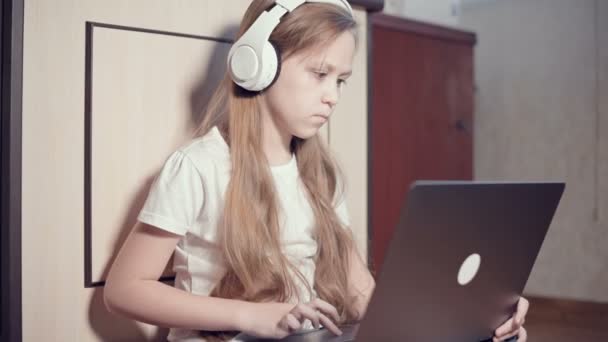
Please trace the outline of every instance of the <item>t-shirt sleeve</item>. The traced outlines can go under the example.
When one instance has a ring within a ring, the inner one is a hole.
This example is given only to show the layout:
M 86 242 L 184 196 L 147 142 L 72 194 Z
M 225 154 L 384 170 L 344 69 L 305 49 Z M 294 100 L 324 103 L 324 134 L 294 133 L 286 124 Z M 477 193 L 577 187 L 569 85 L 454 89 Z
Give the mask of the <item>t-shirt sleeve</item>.
M 192 162 L 182 151 L 178 150 L 168 157 L 158 176 L 155 178 L 143 207 L 138 216 L 138 220 L 176 234 L 184 235 L 189 231 L 202 209 L 204 195 L 203 182 L 200 173 Z

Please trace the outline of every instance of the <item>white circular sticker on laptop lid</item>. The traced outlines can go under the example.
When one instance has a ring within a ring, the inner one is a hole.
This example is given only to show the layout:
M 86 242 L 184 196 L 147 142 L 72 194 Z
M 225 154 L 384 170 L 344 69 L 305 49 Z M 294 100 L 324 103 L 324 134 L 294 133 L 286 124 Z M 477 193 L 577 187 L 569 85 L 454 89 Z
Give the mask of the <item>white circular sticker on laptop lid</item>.
M 480 255 L 476 253 L 470 255 L 465 259 L 460 268 L 458 274 L 458 283 L 463 286 L 469 284 L 474 278 L 479 270 L 481 259 Z

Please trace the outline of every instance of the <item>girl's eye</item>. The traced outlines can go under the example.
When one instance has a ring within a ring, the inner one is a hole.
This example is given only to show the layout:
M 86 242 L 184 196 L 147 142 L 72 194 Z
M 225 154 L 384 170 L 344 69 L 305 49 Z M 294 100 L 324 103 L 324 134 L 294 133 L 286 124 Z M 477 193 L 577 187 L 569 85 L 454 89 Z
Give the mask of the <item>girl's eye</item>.
M 317 78 L 322 79 L 326 77 L 327 75 L 327 73 L 322 71 L 316 71 L 314 72 Z
M 348 82 L 344 79 L 339 79 L 338 81 L 338 85 L 341 86 L 345 86 L 347 83 Z

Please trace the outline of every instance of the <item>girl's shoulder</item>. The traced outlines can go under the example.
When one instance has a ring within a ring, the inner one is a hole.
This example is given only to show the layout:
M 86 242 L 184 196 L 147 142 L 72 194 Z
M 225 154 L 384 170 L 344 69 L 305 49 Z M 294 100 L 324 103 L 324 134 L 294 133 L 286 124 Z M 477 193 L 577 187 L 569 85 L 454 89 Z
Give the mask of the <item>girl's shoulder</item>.
M 207 170 L 211 168 L 215 169 L 219 168 L 229 167 L 230 161 L 229 149 L 227 144 L 215 125 L 210 131 L 201 136 L 191 139 L 180 147 L 174 154 L 183 154 L 183 156 L 190 160 L 199 171 Z

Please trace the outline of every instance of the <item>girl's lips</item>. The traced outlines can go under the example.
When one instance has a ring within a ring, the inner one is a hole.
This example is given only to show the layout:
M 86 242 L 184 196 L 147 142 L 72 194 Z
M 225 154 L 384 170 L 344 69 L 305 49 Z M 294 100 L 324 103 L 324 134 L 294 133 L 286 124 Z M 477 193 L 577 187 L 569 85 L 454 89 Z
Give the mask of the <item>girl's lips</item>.
M 326 116 L 318 115 L 314 115 L 313 118 L 317 119 L 321 122 L 323 123 L 327 122 L 327 118 L 328 119 Z

